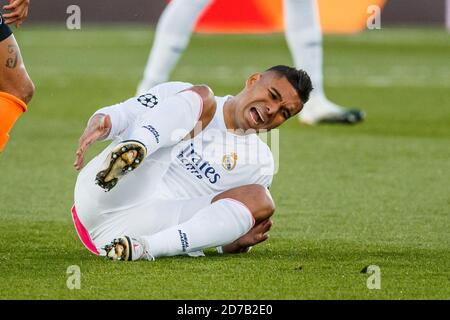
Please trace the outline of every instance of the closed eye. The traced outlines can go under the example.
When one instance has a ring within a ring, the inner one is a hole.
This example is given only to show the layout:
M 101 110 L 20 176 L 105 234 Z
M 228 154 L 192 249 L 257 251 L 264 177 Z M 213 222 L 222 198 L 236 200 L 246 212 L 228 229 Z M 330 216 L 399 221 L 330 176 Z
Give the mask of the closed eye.
M 289 111 L 285 109 L 284 111 L 283 109 L 283 116 L 286 120 L 287 119 L 291 116 Z
M 270 89 L 269 91 L 269 95 L 272 100 L 276 100 L 277 98 L 277 97 Z

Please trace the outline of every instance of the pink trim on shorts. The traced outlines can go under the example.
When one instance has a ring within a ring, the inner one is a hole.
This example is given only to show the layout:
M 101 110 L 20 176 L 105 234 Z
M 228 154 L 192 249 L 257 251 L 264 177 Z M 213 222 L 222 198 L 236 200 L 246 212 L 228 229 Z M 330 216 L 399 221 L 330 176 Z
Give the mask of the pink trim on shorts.
M 74 222 L 75 228 L 80 239 L 84 246 L 92 253 L 96 255 L 100 254 L 97 249 L 92 240 L 88 232 L 84 226 L 83 226 L 78 217 L 75 206 L 74 204 L 71 210 L 73 222 Z
M 251 210 L 243 203 L 235 199 L 229 198 L 225 198 L 220 200 L 229 200 L 238 204 L 245 208 L 251 217 L 253 222 L 252 226 L 254 226 L 256 221 L 255 220 L 254 216 L 252 214 Z

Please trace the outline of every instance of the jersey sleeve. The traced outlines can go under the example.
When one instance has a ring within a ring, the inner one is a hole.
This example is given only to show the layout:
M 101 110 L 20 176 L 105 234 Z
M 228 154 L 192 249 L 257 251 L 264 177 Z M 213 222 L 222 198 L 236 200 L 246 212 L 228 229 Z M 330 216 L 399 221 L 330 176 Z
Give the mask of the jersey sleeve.
M 168 82 L 156 86 L 151 89 L 145 94 L 131 98 L 121 103 L 114 105 L 102 108 L 96 111 L 93 116 L 99 114 L 105 114 L 110 116 L 112 125 L 111 131 L 105 140 L 111 140 L 124 134 L 129 127 L 133 125 L 137 118 L 143 114 L 153 109 L 167 99 L 192 86 L 192 83 L 180 82 Z

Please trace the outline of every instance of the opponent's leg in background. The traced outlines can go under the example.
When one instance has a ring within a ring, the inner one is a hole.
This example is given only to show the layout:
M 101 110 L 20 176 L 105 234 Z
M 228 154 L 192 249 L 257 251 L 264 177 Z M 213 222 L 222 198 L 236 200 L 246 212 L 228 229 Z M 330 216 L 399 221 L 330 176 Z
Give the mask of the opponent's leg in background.
M 149 236 L 142 236 L 136 240 L 126 236 L 114 240 L 112 244 L 107 246 L 108 256 L 113 259 L 126 260 L 153 259 L 158 257 L 180 255 L 222 245 L 231 243 L 246 234 L 254 225 L 269 218 L 275 210 L 273 202 L 267 190 L 259 185 L 247 185 L 228 190 L 214 197 L 211 204 L 199 210 L 188 220 Z
M 0 153 L 3 150 L 9 138 L 9 133 L 14 124 L 21 114 L 27 110 L 27 104 L 31 99 L 34 93 L 34 86 L 25 68 L 20 52 L 19 47 L 9 28 L 0 21 Z
M 209 4 L 211 0 L 173 0 L 166 7 L 158 21 L 154 42 L 144 72 L 144 76 L 139 85 L 137 91 L 137 95 L 141 95 L 157 84 L 167 81 L 172 71 L 188 44 L 196 22 L 198 17 L 205 7 Z
M 321 122 L 354 123 L 363 120 L 363 113 L 357 110 L 346 110 L 328 100 L 325 95 L 323 81 L 323 59 L 322 36 L 318 10 L 316 0 L 284 0 L 285 33 L 287 42 L 291 52 L 296 68 L 304 69 L 310 76 L 312 80 L 314 89 L 311 94 L 311 98 L 299 115 L 300 121 L 307 124 L 315 124 Z

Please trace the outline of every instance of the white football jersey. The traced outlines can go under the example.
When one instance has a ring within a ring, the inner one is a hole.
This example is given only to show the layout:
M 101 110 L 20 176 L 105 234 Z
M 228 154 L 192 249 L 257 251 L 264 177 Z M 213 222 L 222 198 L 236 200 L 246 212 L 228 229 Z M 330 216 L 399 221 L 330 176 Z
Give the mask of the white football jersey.
M 183 141 L 176 145 L 172 151 L 173 160 L 167 172 L 162 179 L 160 194 L 172 198 L 191 198 L 225 191 L 235 187 L 250 184 L 260 184 L 267 188 L 271 185 L 274 169 L 274 161 L 270 148 L 256 134 L 238 135 L 227 131 L 224 120 L 223 109 L 225 102 L 232 96 L 216 97 L 217 105 L 216 112 L 213 119 L 204 130 L 189 141 Z
M 149 156 L 145 162 L 134 175 L 130 175 L 120 184 L 126 189 L 130 184 L 137 189 L 145 189 L 147 182 L 142 180 L 158 181 L 157 188 L 151 187 L 152 193 L 164 198 L 177 199 L 186 199 L 219 193 L 239 186 L 251 184 L 259 184 L 268 188 L 271 184 L 274 171 L 274 162 L 271 150 L 256 134 L 237 135 L 227 131 L 224 121 L 223 108 L 225 103 L 231 96 L 216 97 L 217 107 L 213 118 L 206 128 L 192 139 L 179 142 L 172 147 L 159 150 Z M 133 129 L 133 124 L 137 118 L 148 110 L 159 110 L 162 101 L 193 85 L 189 83 L 179 82 L 167 82 L 154 87 L 148 93 L 128 100 L 117 105 L 100 109 L 95 113 L 105 113 L 110 115 L 112 119 L 112 129 L 108 139 L 114 139 L 116 144 L 127 137 L 128 132 Z M 128 199 L 130 203 L 137 203 L 136 194 Z M 105 150 L 99 157 L 104 160 L 109 150 Z M 169 106 L 165 106 L 161 112 L 167 112 L 167 118 L 173 115 L 166 111 Z M 178 116 L 188 117 L 187 113 Z

